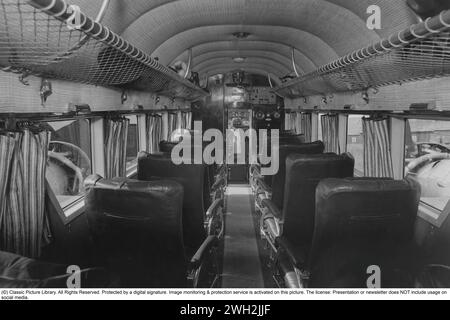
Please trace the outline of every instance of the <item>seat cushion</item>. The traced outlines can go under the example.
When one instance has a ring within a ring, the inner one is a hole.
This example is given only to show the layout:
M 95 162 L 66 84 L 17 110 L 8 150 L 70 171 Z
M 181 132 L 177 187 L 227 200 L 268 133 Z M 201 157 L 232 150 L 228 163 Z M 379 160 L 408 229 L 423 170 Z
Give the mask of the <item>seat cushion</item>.
M 46 263 L 5 252 L 0 252 L 0 277 L 7 279 L 26 280 L 40 280 L 61 275 L 65 275 L 67 272 L 67 266 L 55 264 Z

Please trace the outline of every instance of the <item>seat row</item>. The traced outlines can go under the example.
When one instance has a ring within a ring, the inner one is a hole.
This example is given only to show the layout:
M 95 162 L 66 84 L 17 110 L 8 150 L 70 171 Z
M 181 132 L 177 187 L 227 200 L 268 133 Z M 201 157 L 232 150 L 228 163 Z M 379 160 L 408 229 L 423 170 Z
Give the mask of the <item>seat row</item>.
M 417 215 L 420 196 L 420 187 L 417 183 L 407 180 L 397 181 L 389 179 L 354 178 L 354 159 L 348 154 L 339 155 L 323 153 L 324 147 L 321 142 L 310 143 L 282 144 L 280 148 L 280 171 L 273 177 L 260 177 L 257 168 L 253 170 L 253 182 L 257 208 L 261 214 L 261 234 L 271 252 L 273 273 L 277 283 L 281 286 L 296 288 L 366 288 L 372 284 L 387 287 L 413 287 L 415 270 L 413 243 L 414 226 Z M 381 272 L 381 283 L 373 282 L 371 277 L 373 270 Z
M 223 197 L 226 181 L 222 171 L 205 165 L 174 165 L 170 153 L 174 144 L 163 142 L 160 149 L 164 152 L 156 154 L 141 153 L 138 160 L 138 180 L 121 179 L 106 180 L 97 175 L 86 179 L 87 196 L 86 200 L 88 221 L 95 246 L 96 258 L 95 265 L 101 266 L 119 275 L 121 288 L 159 288 L 212 287 L 218 278 L 219 268 L 218 252 L 223 234 L 223 213 L 224 201 Z

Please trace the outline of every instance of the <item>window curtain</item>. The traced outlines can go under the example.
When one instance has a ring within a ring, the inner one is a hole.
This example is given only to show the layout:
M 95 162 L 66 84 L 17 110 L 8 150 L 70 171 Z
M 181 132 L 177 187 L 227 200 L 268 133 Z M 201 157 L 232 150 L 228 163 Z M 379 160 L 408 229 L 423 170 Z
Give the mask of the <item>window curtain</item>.
M 183 112 L 181 116 L 182 120 L 182 124 L 181 129 L 191 130 L 192 124 L 191 125 L 192 119 L 192 113 L 190 112 Z
M 105 138 L 106 142 L 105 150 L 106 162 L 106 173 L 107 179 L 126 176 L 126 161 L 127 139 L 130 120 L 125 118 L 121 118 L 119 119 L 110 119 L 106 120 L 106 134 Z
M 299 116 L 300 120 L 300 130 L 296 132 L 299 134 L 303 134 L 305 137 L 305 142 L 309 143 L 312 142 L 312 114 L 306 113 L 304 113 Z
M 162 120 L 161 135 L 162 133 L 161 140 L 162 141 L 168 141 L 169 139 L 169 132 L 170 128 L 169 113 L 167 112 L 163 112 L 161 115 Z
M 180 130 L 185 128 L 183 114 L 180 110 L 178 113 L 177 111 L 176 124 L 176 130 Z
M 159 143 L 164 140 L 163 137 L 163 120 L 161 115 L 153 114 L 155 115 L 147 115 L 147 151 L 152 154 L 156 153 L 160 151 L 159 147 Z
M 364 118 L 363 121 L 364 155 L 364 172 L 366 177 L 383 178 L 394 178 L 389 129 L 389 119 L 382 119 Z
M 40 258 L 42 246 L 47 244 L 50 236 L 47 232 L 48 222 L 45 207 L 45 179 L 49 141 L 49 133 L 46 129 L 36 128 L 28 128 L 18 131 L 0 134 L 0 250 L 9 252 L 32 258 Z
M 192 124 L 193 116 L 192 112 L 187 112 L 185 115 L 186 121 L 185 119 L 186 124 L 185 129 L 190 130 L 192 130 Z
M 166 140 L 168 141 L 172 141 L 172 136 L 174 132 L 175 131 L 177 130 L 178 122 L 178 114 L 176 113 L 170 112 L 168 115 L 168 136 Z
M 339 115 L 324 115 L 321 117 L 322 131 L 323 140 L 325 147 L 325 153 L 333 153 L 340 154 L 339 133 Z
M 296 131 L 296 125 L 297 113 L 292 113 L 290 112 L 285 114 L 285 130 L 288 131 Z
M 187 129 L 187 114 L 186 112 L 182 112 L 181 115 L 181 120 L 182 126 L 181 124 L 181 129 Z

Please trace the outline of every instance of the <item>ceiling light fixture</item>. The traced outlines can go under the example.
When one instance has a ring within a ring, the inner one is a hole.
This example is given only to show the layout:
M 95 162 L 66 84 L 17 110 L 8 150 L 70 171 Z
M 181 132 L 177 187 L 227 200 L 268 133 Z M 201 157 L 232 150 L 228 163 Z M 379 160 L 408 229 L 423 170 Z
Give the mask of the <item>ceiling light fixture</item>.
M 236 32 L 232 34 L 235 38 L 240 39 L 247 39 L 250 35 L 250 33 L 246 32 Z
M 234 57 L 233 60 L 235 63 L 244 63 L 246 60 L 246 58 L 244 57 Z

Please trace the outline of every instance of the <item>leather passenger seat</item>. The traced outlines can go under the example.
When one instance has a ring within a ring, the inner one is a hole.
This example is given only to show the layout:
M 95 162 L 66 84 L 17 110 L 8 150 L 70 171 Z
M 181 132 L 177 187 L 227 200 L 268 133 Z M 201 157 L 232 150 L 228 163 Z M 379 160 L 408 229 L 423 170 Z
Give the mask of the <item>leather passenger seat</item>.
M 414 286 L 413 234 L 420 196 L 420 185 L 410 180 L 395 181 L 391 179 L 351 178 L 347 179 L 326 179 L 317 186 L 314 230 L 311 245 L 309 245 L 310 238 L 304 238 L 304 229 L 299 229 L 300 225 L 293 230 L 286 230 L 279 242 L 282 248 L 279 254 L 287 256 L 297 271 L 299 285 L 317 288 L 366 288 L 372 285 L 379 285 L 385 288 L 408 288 Z M 381 283 L 376 282 L 377 273 L 371 281 L 370 276 L 379 271 Z

